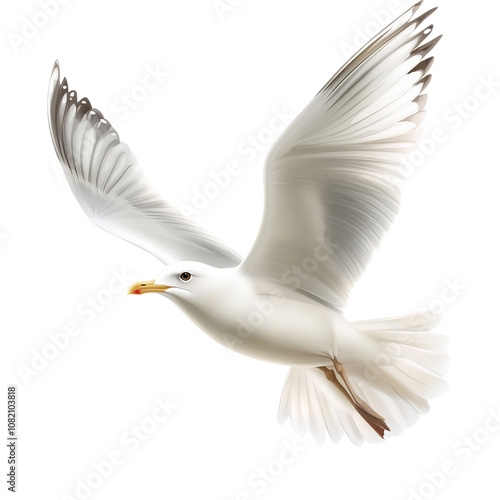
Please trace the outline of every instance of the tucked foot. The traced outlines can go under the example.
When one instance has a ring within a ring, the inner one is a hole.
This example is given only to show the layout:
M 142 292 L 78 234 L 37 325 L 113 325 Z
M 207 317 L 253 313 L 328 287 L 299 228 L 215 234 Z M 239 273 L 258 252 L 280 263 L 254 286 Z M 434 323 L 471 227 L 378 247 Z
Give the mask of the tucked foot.
M 343 366 L 338 360 L 334 358 L 332 369 L 325 366 L 317 367 L 324 373 L 326 377 L 348 400 L 360 415 L 374 430 L 383 439 L 385 431 L 391 431 L 385 422 L 385 419 L 373 410 L 363 399 L 359 397 L 353 389 L 348 379 L 347 374 Z

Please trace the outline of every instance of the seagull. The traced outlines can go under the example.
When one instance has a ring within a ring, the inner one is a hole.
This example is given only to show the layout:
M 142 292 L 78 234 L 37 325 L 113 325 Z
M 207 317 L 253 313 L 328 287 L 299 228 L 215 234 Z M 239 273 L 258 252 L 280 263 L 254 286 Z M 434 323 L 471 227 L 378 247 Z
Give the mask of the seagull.
M 387 26 L 341 67 L 275 142 L 265 161 L 265 208 L 260 230 L 245 259 L 169 203 L 151 185 L 128 146 L 120 141 L 118 133 L 86 97 L 78 100 L 76 91 L 69 90 L 67 79 L 60 80 L 60 64 L 56 61 L 49 81 L 48 116 L 52 141 L 70 188 L 89 219 L 101 228 L 150 252 L 166 266 L 155 279 L 132 283 L 128 294 L 154 293 L 173 301 L 198 327 L 216 341 L 242 355 L 290 367 L 279 405 L 278 417 L 280 424 L 289 419 L 298 435 L 309 433 L 321 444 L 327 435 L 336 443 L 346 434 L 356 446 L 366 442 L 380 442 L 414 424 L 429 408 L 428 400 L 442 394 L 448 386 L 443 378 L 448 368 L 447 337 L 431 332 L 435 325 L 424 312 L 364 321 L 349 321 L 342 315 L 352 289 L 398 213 L 404 156 L 418 147 L 433 56 L 428 56 L 441 37 L 429 38 L 434 28 L 425 21 L 436 9 L 419 13 L 420 1 Z

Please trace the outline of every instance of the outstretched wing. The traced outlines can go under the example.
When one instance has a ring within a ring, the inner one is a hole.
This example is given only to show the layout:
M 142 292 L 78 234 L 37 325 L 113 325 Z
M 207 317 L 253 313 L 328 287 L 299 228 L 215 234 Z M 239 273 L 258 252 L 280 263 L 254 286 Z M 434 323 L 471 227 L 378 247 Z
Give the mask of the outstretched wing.
M 98 226 L 150 252 L 166 264 L 182 260 L 195 260 L 219 267 L 231 267 L 239 264 L 241 258 L 227 246 L 187 218 L 177 209 L 164 200 L 149 182 L 127 145 L 121 142 L 116 131 L 97 109 L 93 108 L 87 98 L 77 99 L 76 91 L 69 91 L 66 78 L 61 83 L 59 65 L 56 60 L 50 81 L 48 99 L 49 125 L 54 146 L 71 189 L 87 216 Z
M 321 90 L 278 140 L 267 158 L 265 182 L 265 211 L 258 238 L 241 267 L 251 276 L 265 276 L 294 286 L 303 293 L 336 309 L 344 307 L 351 288 L 365 268 L 373 252 L 392 223 L 398 210 L 400 194 L 397 181 L 402 179 L 402 160 L 404 155 L 414 149 L 420 135 L 426 97 L 422 94 L 430 79 L 429 71 L 433 58 L 426 57 L 440 37 L 425 43 L 433 27 L 421 25 L 435 9 L 427 11 L 418 18 L 415 14 L 420 6 L 419 2 L 383 30 L 345 64 Z

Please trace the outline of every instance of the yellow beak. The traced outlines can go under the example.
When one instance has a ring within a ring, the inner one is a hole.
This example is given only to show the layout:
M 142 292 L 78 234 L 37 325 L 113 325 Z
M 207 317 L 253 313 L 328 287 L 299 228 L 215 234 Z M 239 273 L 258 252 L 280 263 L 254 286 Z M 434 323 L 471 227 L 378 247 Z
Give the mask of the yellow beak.
M 147 281 L 140 281 L 135 283 L 131 285 L 128 291 L 128 294 L 138 294 L 158 292 L 162 292 L 172 287 L 164 285 L 156 285 L 154 279 Z

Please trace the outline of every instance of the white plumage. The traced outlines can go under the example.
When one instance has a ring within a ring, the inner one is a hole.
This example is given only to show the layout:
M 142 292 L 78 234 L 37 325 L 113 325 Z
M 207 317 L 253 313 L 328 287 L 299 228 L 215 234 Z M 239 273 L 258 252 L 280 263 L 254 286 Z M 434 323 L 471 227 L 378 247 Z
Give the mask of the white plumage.
M 145 177 L 131 152 L 101 113 L 69 89 L 65 78 L 61 83 L 59 65 L 54 66 L 49 89 L 49 122 L 54 145 L 73 193 L 90 219 L 102 228 L 149 251 L 168 265 L 155 280 L 133 284 L 129 293 L 155 292 L 174 301 L 196 324 L 217 341 L 245 355 L 291 366 L 278 411 L 280 422 L 290 418 L 297 433 L 311 432 L 320 442 L 327 432 L 337 442 L 345 432 L 353 442 L 380 441 L 388 430 L 395 435 L 429 409 L 427 400 L 440 394 L 447 387 L 442 378 L 447 369 L 446 342 L 442 335 L 427 333 L 432 327 L 422 315 L 349 323 L 341 316 L 351 291 L 398 212 L 403 156 L 414 149 L 420 135 L 432 57 L 427 57 L 440 38 L 426 42 L 433 28 L 423 24 L 433 10 L 417 15 L 421 1 L 387 27 L 356 54 L 329 81 L 275 143 L 267 158 L 265 176 L 265 210 L 261 228 L 251 251 L 244 260 L 161 198 Z

